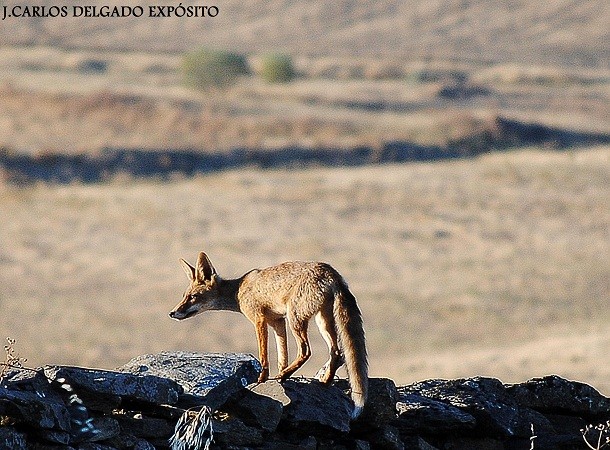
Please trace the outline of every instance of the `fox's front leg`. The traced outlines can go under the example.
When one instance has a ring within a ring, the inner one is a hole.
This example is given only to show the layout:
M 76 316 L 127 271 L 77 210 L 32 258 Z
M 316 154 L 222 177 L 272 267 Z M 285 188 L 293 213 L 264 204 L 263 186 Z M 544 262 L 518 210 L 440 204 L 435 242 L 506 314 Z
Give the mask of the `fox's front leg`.
M 263 317 L 258 317 L 255 322 L 255 326 L 258 346 L 260 363 L 261 363 L 262 369 L 258 379 L 259 383 L 265 382 L 269 376 L 268 346 L 268 329 L 266 321 Z

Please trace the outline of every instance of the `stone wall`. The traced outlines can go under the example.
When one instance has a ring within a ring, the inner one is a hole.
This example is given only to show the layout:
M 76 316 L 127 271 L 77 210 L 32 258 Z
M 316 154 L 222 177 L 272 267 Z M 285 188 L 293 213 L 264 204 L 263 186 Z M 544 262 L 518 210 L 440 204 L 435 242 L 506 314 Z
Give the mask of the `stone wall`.
M 260 365 L 252 356 L 240 354 L 205 354 L 168 352 L 138 357 L 115 371 L 49 365 L 40 369 L 15 369 L 4 377 L 0 386 L 0 449 L 70 449 L 94 450 L 167 448 L 177 422 L 189 408 L 195 412 L 206 406 L 212 430 L 205 429 L 202 439 L 213 437 L 212 448 L 313 449 L 512 449 L 571 449 L 586 448 L 583 431 L 594 448 L 609 438 L 610 400 L 588 385 L 551 376 L 511 385 L 504 384 L 497 379 L 480 377 L 451 380 L 432 380 L 396 387 L 391 379 L 371 378 L 369 400 L 362 416 L 350 423 L 351 404 L 346 380 L 339 380 L 327 388 L 314 380 L 296 377 L 283 383 L 272 381 L 255 384 Z M 605 426 L 587 429 L 589 424 Z

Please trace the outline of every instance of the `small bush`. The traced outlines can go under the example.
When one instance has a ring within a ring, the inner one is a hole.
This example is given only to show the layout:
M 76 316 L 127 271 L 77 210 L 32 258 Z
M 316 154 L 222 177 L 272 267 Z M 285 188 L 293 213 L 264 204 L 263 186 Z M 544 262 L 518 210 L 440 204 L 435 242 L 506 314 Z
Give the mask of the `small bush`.
M 261 63 L 261 71 L 260 75 L 264 81 L 272 83 L 285 83 L 291 81 L 295 76 L 295 72 L 291 57 L 283 54 L 272 54 L 264 57 Z
M 190 86 L 200 89 L 206 90 L 212 88 L 223 88 L 233 84 L 240 76 L 249 74 L 246 58 L 242 55 L 230 52 L 205 49 L 201 49 L 185 55 L 183 62 L 183 71 L 186 83 Z
M 80 62 L 77 68 L 79 72 L 90 74 L 102 74 L 106 72 L 108 68 L 108 62 L 104 60 L 98 59 L 87 59 Z

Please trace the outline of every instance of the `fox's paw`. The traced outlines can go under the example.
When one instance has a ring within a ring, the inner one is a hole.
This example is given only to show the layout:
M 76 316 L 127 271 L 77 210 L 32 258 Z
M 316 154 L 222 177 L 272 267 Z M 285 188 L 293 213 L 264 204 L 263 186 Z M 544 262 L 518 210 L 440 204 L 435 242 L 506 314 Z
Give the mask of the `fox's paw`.
M 322 383 L 325 378 L 329 368 L 329 362 L 327 362 L 318 370 L 314 377 L 315 378 L 319 380 Z
M 259 376 L 258 381 L 258 383 L 263 383 L 269 379 L 269 373 L 268 369 L 263 369 Z
M 331 373 L 330 368 L 330 362 L 327 362 L 323 367 L 319 369 L 315 376 L 316 379 L 321 383 L 326 385 L 330 384 L 333 380 L 334 376 L 335 375 Z

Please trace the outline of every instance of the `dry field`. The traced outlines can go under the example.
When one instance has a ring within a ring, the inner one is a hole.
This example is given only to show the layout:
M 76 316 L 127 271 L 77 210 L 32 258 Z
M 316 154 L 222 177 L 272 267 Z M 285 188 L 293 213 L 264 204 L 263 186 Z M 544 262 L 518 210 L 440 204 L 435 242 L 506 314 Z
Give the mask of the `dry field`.
M 606 364 L 610 341 L 608 306 L 610 295 L 610 146 L 566 152 L 552 152 L 529 149 L 452 162 L 268 171 L 245 169 L 162 183 L 148 180 L 88 185 L 2 187 L 0 193 L 0 281 L 1 335 L 16 338 L 16 350 L 32 364 L 61 363 L 113 368 L 138 354 L 173 349 L 208 351 L 255 351 L 254 331 L 246 319 L 235 313 L 211 313 L 179 324 L 166 316 L 188 283 L 177 261 L 181 256 L 193 261 L 198 251 L 205 249 L 222 275 L 237 276 L 251 268 L 291 259 L 327 260 L 343 273 L 358 299 L 364 314 L 373 376 L 389 376 L 402 383 L 429 377 L 490 375 L 508 382 L 554 373 L 588 382 L 610 395 L 610 367 Z M 311 376 L 326 357 L 324 343 L 315 337 L 313 359 L 301 372 Z
M 198 151 L 217 152 L 237 148 L 272 149 L 300 146 L 307 148 L 352 148 L 356 146 L 381 147 L 384 142 L 405 141 L 425 145 L 443 145 L 449 140 L 459 139 L 498 116 L 569 130 L 610 135 L 610 70 L 560 67 L 413 61 L 389 78 L 378 78 L 369 72 L 389 62 L 382 59 L 370 60 L 307 58 L 298 63 L 302 77 L 289 84 L 269 84 L 254 76 L 242 80 L 227 91 L 202 93 L 188 89 L 183 85 L 180 69 L 181 56 L 150 53 L 97 52 L 46 47 L 7 47 L 0 47 L 0 146 L 31 154 L 58 153 L 62 154 L 95 153 L 106 147 L 153 149 L 194 149 Z M 456 78 L 466 80 L 466 86 L 481 93 L 457 98 L 442 97 L 441 91 L 457 86 Z M 101 71 L 88 70 L 91 63 L 103 63 L 107 69 Z M 257 56 L 251 56 L 252 67 L 257 65 Z M 342 68 L 352 75 L 341 76 Z
M 216 0 L 212 4 L 217 5 L 220 12 L 216 18 L 157 17 L 97 18 L 70 17 L 62 18 L 14 18 L 3 21 L 0 30 L 0 42 L 12 45 L 48 44 L 62 47 L 101 50 L 134 50 L 180 52 L 202 45 L 231 49 L 252 54 L 271 51 L 284 51 L 294 55 L 367 58 L 383 56 L 397 60 L 451 60 L 499 63 L 514 62 L 572 67 L 608 68 L 610 56 L 608 44 L 610 37 L 610 4 L 605 0 L 552 0 L 541 2 L 526 0 L 497 1 L 479 0 L 413 0 L 408 2 L 393 0 L 343 0 L 334 2 L 311 0 L 305 3 L 293 0 L 253 0 L 246 2 L 235 0 Z M 103 5 L 159 5 L 158 1 L 108 0 Z M 52 0 L 27 1 L 19 4 L 56 5 Z M 184 0 L 183 5 L 202 4 Z

